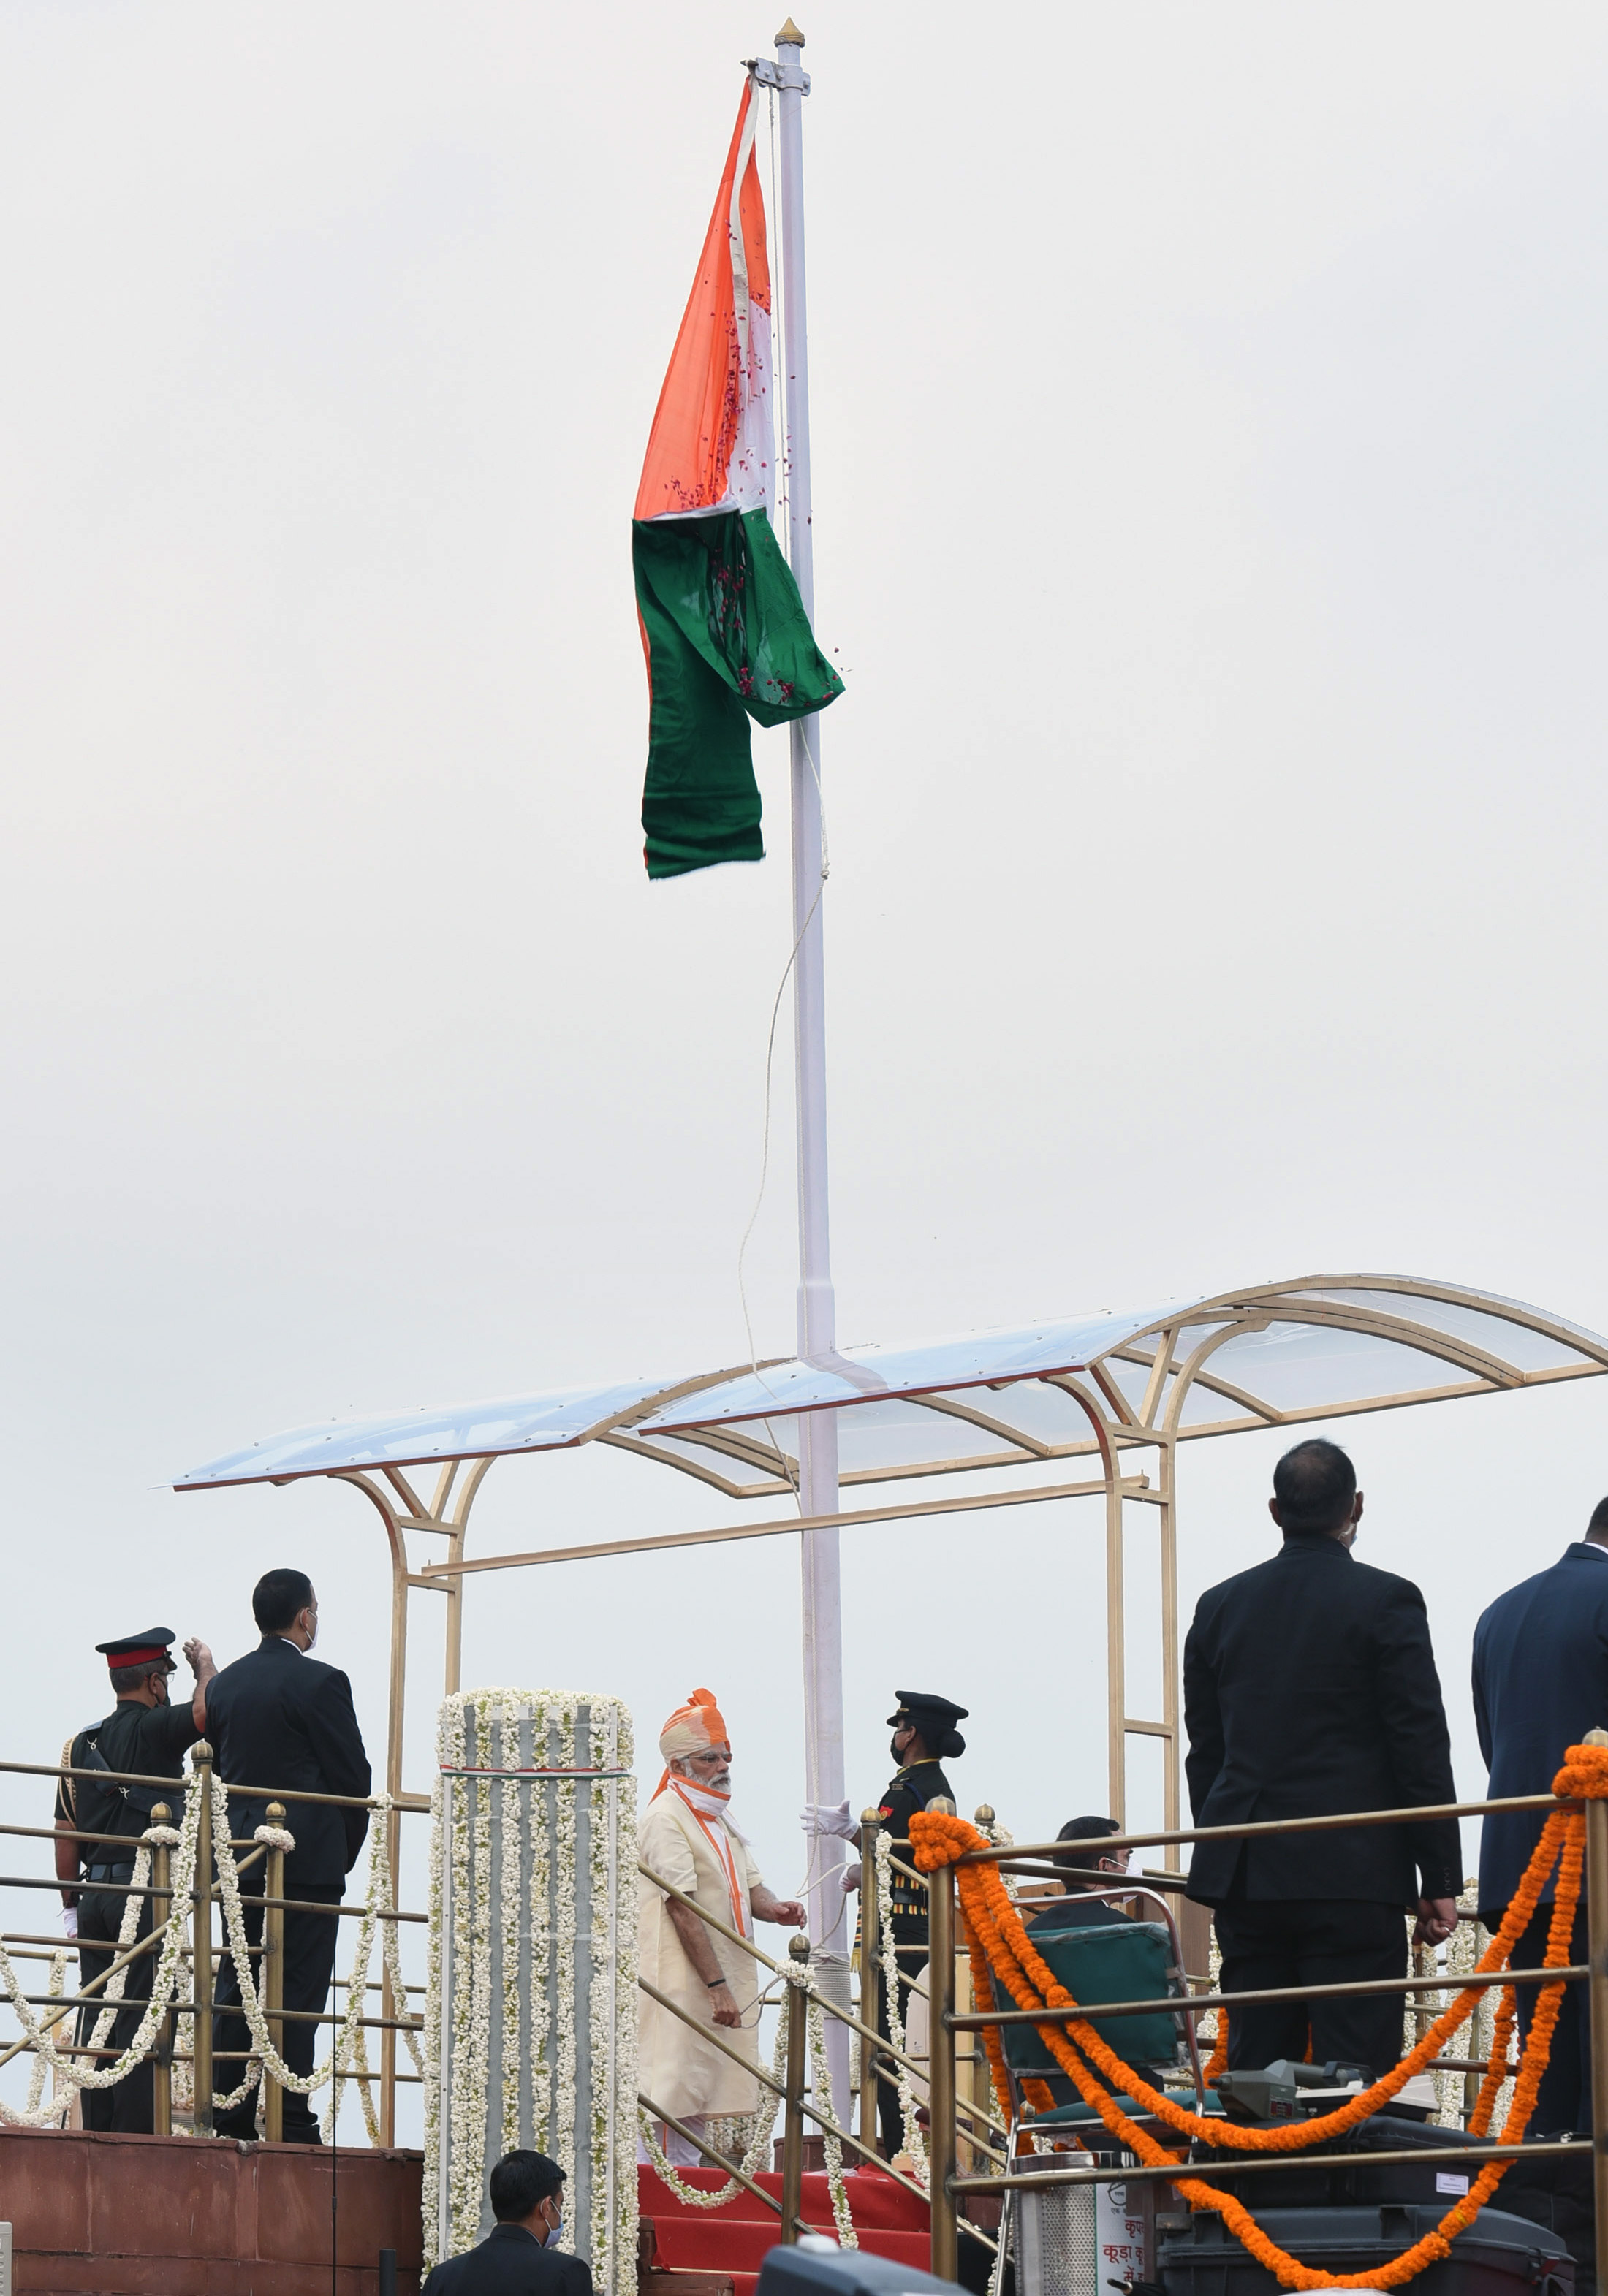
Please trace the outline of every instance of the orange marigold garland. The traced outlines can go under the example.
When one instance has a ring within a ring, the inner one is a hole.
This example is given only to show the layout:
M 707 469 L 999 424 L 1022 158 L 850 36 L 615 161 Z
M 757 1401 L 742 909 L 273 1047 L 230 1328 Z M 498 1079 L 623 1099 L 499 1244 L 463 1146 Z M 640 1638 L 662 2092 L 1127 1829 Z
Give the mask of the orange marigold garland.
M 1227 2069 L 1228 2015 L 1227 2009 L 1219 2007 L 1216 2013 L 1216 2030 L 1213 2048 L 1202 2069 L 1202 2081 L 1205 2086 L 1212 2086 Z
M 1126 2065 L 1082 2018 L 1037 2030 L 1107 2128 L 1149 2166 L 1177 2166 L 1181 2160 L 1136 2125 L 1095 2077 L 1086 2058 L 1166 2126 L 1220 2148 L 1262 2152 L 1295 2152 L 1340 2135 L 1372 2115 L 1432 2059 L 1470 2013 L 1482 1988 L 1465 1988 L 1395 2069 L 1336 2111 L 1306 2122 L 1264 2129 L 1204 2119 L 1175 2103 Z M 1472 2224 L 1511 2164 L 1493 2161 L 1434 2229 L 1382 2269 L 1336 2276 L 1307 2267 L 1268 2239 L 1240 2202 L 1194 2178 L 1174 2180 L 1194 2205 L 1216 2210 L 1251 2253 L 1287 2288 L 1398 2287 L 1449 2252 L 1450 2238 Z M 994 1866 L 962 1867 L 956 1876 L 974 1971 L 986 1955 L 989 2004 L 997 1976 L 1020 2008 L 1076 2006 L 1035 1949 Z M 1555 1861 L 1558 1879 L 1545 1966 L 1567 1966 L 1584 1857 L 1584 1816 L 1578 1806 L 1549 1813 L 1532 1857 L 1499 1931 L 1477 1965 L 1480 1975 L 1502 1968 L 1532 1916 Z M 1562 2002 L 1561 1980 L 1541 1988 L 1500 2141 L 1519 2142 L 1533 2111 Z M 915 1865 L 928 1873 L 989 1844 L 977 1830 L 950 1815 L 928 1811 L 912 1817 L 911 1836 Z M 1608 1798 L 1608 1749 L 1572 1747 L 1553 1785 L 1559 1797 Z M 1506 2052 L 1514 2021 L 1514 1988 L 1504 1988 L 1489 2064 L 1470 2133 L 1484 2134 L 1506 2070 Z M 984 2037 L 997 2083 L 1004 2076 L 997 2028 Z
M 996 2005 L 991 1971 L 981 1941 L 963 1907 L 963 1918 L 970 1960 L 973 2007 L 983 2012 Z M 1004 2056 L 1002 2030 L 997 2025 L 984 2027 L 982 2036 L 997 2101 L 1008 2127 L 1011 2115 L 1010 2088 Z M 1022 2080 L 1023 2094 L 1036 2112 L 1054 2110 L 1054 2097 L 1046 2082 L 1030 2076 Z M 1031 2151 L 1031 2140 L 1023 2131 L 1019 2141 L 1021 2148 Z

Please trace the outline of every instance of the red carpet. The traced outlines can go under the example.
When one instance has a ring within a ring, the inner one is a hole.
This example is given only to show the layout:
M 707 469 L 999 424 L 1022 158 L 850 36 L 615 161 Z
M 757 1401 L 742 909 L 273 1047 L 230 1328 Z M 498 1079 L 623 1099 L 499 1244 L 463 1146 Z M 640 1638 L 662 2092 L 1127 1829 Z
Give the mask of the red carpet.
M 656 2235 L 655 2264 L 664 2268 L 729 2273 L 737 2296 L 752 2296 L 763 2256 L 779 2239 L 780 2218 L 743 2190 L 718 2210 L 696 2210 L 681 2202 L 649 2167 L 638 2167 L 641 2216 L 653 2220 Z M 846 2174 L 851 2215 L 866 2251 L 927 2269 L 930 2253 L 928 2209 L 877 2170 L 864 2168 Z M 801 2214 L 811 2227 L 835 2237 L 827 2177 L 820 2173 L 803 2177 Z M 679 2172 L 688 2184 L 712 2192 L 727 2180 L 714 2169 L 696 2169 Z M 780 2201 L 781 2177 L 761 2173 L 754 2181 Z

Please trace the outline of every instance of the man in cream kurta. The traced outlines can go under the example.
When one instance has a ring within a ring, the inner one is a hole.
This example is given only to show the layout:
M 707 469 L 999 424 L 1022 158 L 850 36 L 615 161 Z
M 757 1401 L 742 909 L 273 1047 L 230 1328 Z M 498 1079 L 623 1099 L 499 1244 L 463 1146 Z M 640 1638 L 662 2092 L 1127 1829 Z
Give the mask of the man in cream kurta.
M 759 2084 L 745 2066 L 758 2065 L 757 1965 L 746 1953 L 643 1876 L 640 1882 L 639 1972 L 692 2021 L 690 2025 L 644 1994 L 640 1997 L 639 2087 L 645 2095 L 701 2137 L 710 2117 L 750 2114 L 759 2106 Z M 743 1837 L 729 1819 L 731 1750 L 726 1725 L 710 1691 L 699 1689 L 666 1725 L 659 1743 L 668 1767 L 638 1833 L 640 1861 L 729 1928 L 751 1939 L 756 1919 L 799 1928 L 806 1917 L 801 1905 L 776 1899 L 767 1887 Z M 697 2146 L 661 2121 L 655 2131 L 669 2158 L 678 2165 L 703 2164 Z M 698 2025 L 713 2030 L 745 2061 L 740 2064 L 699 2037 Z

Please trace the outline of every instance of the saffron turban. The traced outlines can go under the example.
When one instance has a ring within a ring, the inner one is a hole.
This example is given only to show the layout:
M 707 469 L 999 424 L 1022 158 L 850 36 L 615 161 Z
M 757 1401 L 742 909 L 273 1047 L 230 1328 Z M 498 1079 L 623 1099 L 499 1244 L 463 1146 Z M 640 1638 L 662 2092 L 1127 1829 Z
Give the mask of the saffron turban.
M 717 1704 L 714 1693 L 707 1688 L 697 1688 L 692 1693 L 688 1701 L 669 1717 L 660 1734 L 659 1747 L 662 1759 L 667 1762 L 702 1752 L 711 1745 L 729 1741 L 729 1731 Z

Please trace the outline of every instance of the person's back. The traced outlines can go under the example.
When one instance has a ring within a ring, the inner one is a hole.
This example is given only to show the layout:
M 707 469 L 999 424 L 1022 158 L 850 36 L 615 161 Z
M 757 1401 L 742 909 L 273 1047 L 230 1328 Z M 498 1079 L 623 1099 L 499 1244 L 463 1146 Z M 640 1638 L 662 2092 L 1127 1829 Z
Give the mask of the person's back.
M 424 2284 L 423 2296 L 594 2296 L 591 2271 L 585 2260 L 551 2245 L 561 2235 L 563 2172 L 549 2157 L 529 2150 L 516 2150 L 504 2156 L 491 2171 L 488 2185 L 490 2204 L 497 2220 L 489 2235 L 472 2250 L 436 2265 Z
M 1569 1744 L 1580 1742 L 1588 1728 L 1608 1726 L 1608 1500 L 1592 1518 L 1587 1539 L 1571 1545 L 1560 1561 L 1499 1596 L 1479 1619 L 1473 1640 L 1473 1693 L 1480 1745 L 1489 1773 L 1490 1799 L 1548 1792 Z M 1482 1824 L 1479 1896 L 1481 1917 L 1500 1919 L 1539 1835 L 1545 1812 L 1492 1813 Z M 1595 1535 L 1601 1515 L 1603 1540 Z
M 1186 1652 L 1187 1774 L 1195 1823 L 1202 1826 L 1408 1806 L 1453 1800 L 1447 1726 L 1420 1592 L 1409 1580 L 1356 1561 L 1333 1536 L 1288 1536 L 1276 1556 L 1210 1589 L 1199 1601 Z M 1415 1896 L 1419 1828 L 1394 1825 L 1261 1838 L 1244 1843 L 1197 1844 L 1190 1894 L 1209 1902 L 1227 1892 L 1243 1855 L 1244 1894 L 1254 1898 L 1317 1897 L 1408 1900 Z M 1455 1890 L 1459 1877 L 1443 1869 L 1435 1877 Z M 1444 1869 L 1446 1843 L 1434 1844 L 1431 1853 Z
M 1549 1792 L 1568 1747 L 1594 1727 L 1608 1726 L 1608 1498 L 1591 1515 L 1585 1538 L 1571 1544 L 1556 1563 L 1498 1596 L 1478 1620 L 1473 1639 L 1473 1692 L 1477 1728 L 1492 1799 Z M 1567 1987 L 1531 2123 L 1537 2134 L 1590 2128 L 1589 2005 L 1584 1984 Z M 1494 1931 L 1499 1924 L 1538 1840 L 1544 1811 L 1492 1813 L 1482 1824 L 1478 1896 L 1481 1919 Z M 1530 1923 L 1513 1948 L 1513 1966 L 1537 1966 L 1544 1960 L 1555 1885 L 1549 1879 Z M 1525 1988 L 1519 1994 L 1520 2032 L 1527 2035 L 1536 1997 Z M 1587 1958 L 1584 1921 L 1578 1921 L 1570 1958 L 1578 1963 Z
M 345 1672 L 312 1657 L 282 1628 L 264 1632 L 259 1646 L 222 1669 L 207 1686 L 207 1729 L 218 1774 L 226 1782 L 324 1794 L 369 1795 L 373 1780 Z M 340 1882 L 355 1863 L 366 1833 L 367 1812 L 313 1802 L 289 1803 L 287 1821 L 297 1845 L 286 1860 L 285 1882 Z M 249 1837 L 266 1814 L 267 1794 L 259 1800 L 234 1800 L 236 1838 Z
M 106 1661 L 118 1704 L 101 1722 L 76 1734 L 63 1751 L 64 1767 L 91 1775 L 61 1777 L 55 1804 L 57 1874 L 63 1882 L 69 1933 L 79 1939 L 81 1977 L 86 1986 L 112 1967 L 129 1903 L 123 1888 L 132 1881 L 138 1841 L 159 1803 L 176 1813 L 183 1800 L 183 1755 L 200 1735 L 189 1698 L 177 1707 L 169 1701 L 172 1630 L 160 1627 L 95 1646 Z M 119 2083 L 82 2092 L 82 2122 L 86 2129 L 149 2134 L 155 2126 L 152 2060 L 148 2055 Z M 123 1974 L 121 1997 L 134 2006 L 116 2013 L 106 2040 L 114 2052 L 125 2051 L 135 2038 L 152 1986 L 155 1961 L 146 1955 Z M 193 1638 L 185 1647 L 201 1685 L 215 1672 L 206 1644 Z M 91 2001 L 79 2012 L 79 2042 L 88 2047 L 102 2013 L 99 2002 Z M 98 1776 L 107 1771 L 173 1780 L 171 1787 L 130 1785 Z M 144 1939 L 152 1929 L 152 1900 L 142 1900 L 135 1935 Z M 122 1836 L 119 1841 L 75 1841 L 74 1833 Z
M 253 1612 L 262 1636 L 260 1646 L 216 1675 L 205 1689 L 206 1726 L 222 1780 L 266 1788 L 263 1796 L 231 1798 L 231 1824 L 236 1839 L 248 1839 L 265 1820 L 268 1800 L 283 1798 L 294 1848 L 284 1858 L 285 1896 L 336 1906 L 366 1833 L 368 1813 L 357 1799 L 371 1793 L 371 1774 L 345 1673 L 307 1655 L 317 1633 L 317 1602 L 309 1579 L 297 1570 L 265 1573 L 253 1591 Z M 322 2014 L 333 1972 L 339 1917 L 304 1906 L 284 1912 L 282 1997 L 285 2010 Z M 250 2048 L 249 2027 L 235 2007 L 242 1998 L 239 1974 L 229 1956 L 219 1969 L 215 2049 L 243 2054 Z M 318 2027 L 305 2013 L 286 2021 L 282 2053 L 292 2071 L 304 2078 L 312 2072 Z M 318 2143 L 318 2128 L 306 2096 L 286 2088 L 283 2107 L 285 2141 Z M 263 1867 L 259 1863 L 242 1876 L 248 1939 L 261 1941 Z M 254 2094 L 217 2119 L 217 2133 L 248 2139 L 255 2133 Z M 296 1791 L 353 1798 L 348 1806 L 293 1800 Z
M 1410 1581 L 1353 1561 L 1350 1550 L 1364 1505 L 1348 1457 L 1333 1444 L 1313 1439 L 1278 1461 L 1270 1512 L 1284 1535 L 1279 1554 L 1203 1595 L 1186 1640 L 1184 1666 L 1188 1781 L 1195 1824 L 1202 1827 L 1449 1803 L 1455 1799 L 1448 1731 L 1423 1600 Z M 1405 1975 L 1407 1938 L 1402 1912 L 1416 1898 L 1419 1938 L 1438 1944 L 1455 1930 L 1461 1865 L 1457 1823 L 1452 1819 L 1197 1842 L 1187 1893 L 1213 1907 L 1225 1994 L 1312 1987 L 1311 1997 L 1237 2005 L 1229 2015 L 1228 2062 L 1236 2069 L 1307 2056 L 1363 2064 L 1381 2075 L 1400 2057 L 1402 1997 L 1385 1994 L 1337 2000 L 1324 1987 Z

